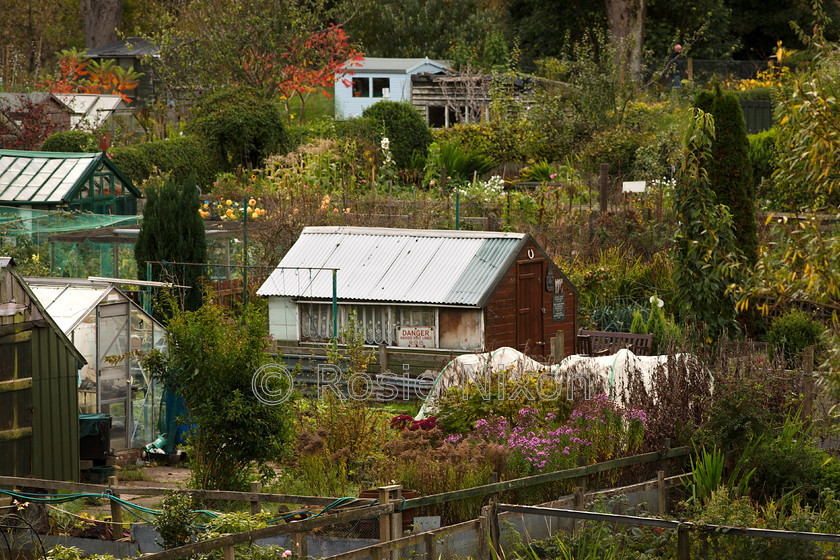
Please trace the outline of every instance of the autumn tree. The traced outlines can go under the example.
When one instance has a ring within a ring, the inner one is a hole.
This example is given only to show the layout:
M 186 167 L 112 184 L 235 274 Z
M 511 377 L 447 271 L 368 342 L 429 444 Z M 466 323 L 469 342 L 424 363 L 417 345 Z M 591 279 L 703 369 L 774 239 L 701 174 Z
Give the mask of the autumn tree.
M 342 73 L 344 76 L 352 75 L 354 66 L 359 64 L 362 58 L 361 53 L 355 50 L 349 42 L 346 34 L 341 27 L 331 26 L 324 31 L 315 31 L 306 36 L 299 37 L 295 44 L 290 44 L 284 52 L 270 55 L 269 68 L 278 68 L 282 80 L 277 86 L 278 91 L 284 99 L 287 113 L 291 118 L 292 112 L 291 102 L 296 96 L 300 101 L 299 123 L 302 124 L 305 106 L 312 93 L 320 90 L 325 96 L 331 96 L 326 90 L 334 85 L 336 75 Z M 348 81 L 346 76 L 340 80 Z
M 132 101 L 126 94 L 139 86 L 139 79 L 144 74 L 136 72 L 132 69 L 127 70 L 121 67 L 113 60 L 96 61 L 85 58 L 85 50 L 79 51 L 74 48 L 61 51 L 57 71 L 53 74 L 42 77 L 40 86 L 53 93 L 72 93 L 105 94 L 119 95 L 127 102 Z
M 165 85 L 181 96 L 186 92 L 197 95 L 226 86 L 247 87 L 270 99 L 278 96 L 299 97 L 304 104 L 312 92 L 331 85 L 337 65 L 356 55 L 340 27 L 326 24 L 328 11 L 323 2 L 299 0 L 195 0 L 185 5 L 165 31 L 151 39 L 161 47 L 161 57 L 149 61 L 157 66 Z
M 798 219 L 772 215 L 766 220 L 771 232 L 768 241 L 760 247 L 759 256 L 751 282 L 741 295 L 739 305 L 743 308 L 758 305 L 764 309 L 776 303 L 822 307 L 834 316 L 831 333 L 835 389 L 840 390 L 840 323 L 840 232 L 836 226 L 826 226 L 820 213 L 835 214 L 840 203 L 840 122 L 837 118 L 840 95 L 840 57 L 837 44 L 827 41 L 823 33 L 825 20 L 817 13 L 821 24 L 817 25 L 813 37 L 800 32 L 800 38 L 813 56 L 813 64 L 795 78 L 790 93 L 782 96 L 774 114 L 778 129 L 776 185 L 781 189 L 803 193 L 797 198 L 810 201 L 809 205 L 800 209 Z

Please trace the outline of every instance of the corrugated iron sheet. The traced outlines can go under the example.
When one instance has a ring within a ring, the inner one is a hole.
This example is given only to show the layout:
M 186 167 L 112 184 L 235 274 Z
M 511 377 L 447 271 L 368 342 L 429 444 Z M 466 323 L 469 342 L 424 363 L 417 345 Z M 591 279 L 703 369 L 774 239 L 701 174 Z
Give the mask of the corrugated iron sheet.
M 477 305 L 503 272 L 502 268 L 522 242 L 525 234 L 415 230 L 390 230 L 379 228 L 306 228 L 282 261 L 258 291 L 258 295 L 321 299 L 332 299 L 332 271 L 318 269 L 337 269 L 337 293 L 340 300 L 348 300 L 463 305 Z

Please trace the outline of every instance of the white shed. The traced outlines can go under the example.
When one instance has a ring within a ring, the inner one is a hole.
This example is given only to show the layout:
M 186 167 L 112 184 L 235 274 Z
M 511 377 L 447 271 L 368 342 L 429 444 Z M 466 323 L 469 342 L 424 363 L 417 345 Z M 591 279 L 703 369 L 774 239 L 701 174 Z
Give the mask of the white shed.
M 443 74 L 449 67 L 446 61 L 431 60 L 427 58 L 381 58 L 365 57 L 359 62 L 348 62 L 343 71 L 336 74 L 335 87 L 335 118 L 351 118 L 360 116 L 365 109 L 382 99 L 410 102 L 411 90 L 411 75 L 422 73 Z

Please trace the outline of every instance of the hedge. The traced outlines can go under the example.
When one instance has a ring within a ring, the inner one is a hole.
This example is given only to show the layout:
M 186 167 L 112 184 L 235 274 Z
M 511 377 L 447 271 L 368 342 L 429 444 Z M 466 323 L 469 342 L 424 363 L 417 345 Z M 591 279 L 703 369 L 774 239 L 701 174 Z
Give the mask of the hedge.
M 173 181 L 185 181 L 193 171 L 196 175 L 196 182 L 203 190 L 215 180 L 217 174 L 227 169 L 226 162 L 217 156 L 217 152 L 209 147 L 206 141 L 195 135 L 186 135 L 181 137 L 129 146 L 116 147 L 112 151 L 112 160 L 137 186 L 151 176 L 155 168 L 161 172 L 170 172 Z

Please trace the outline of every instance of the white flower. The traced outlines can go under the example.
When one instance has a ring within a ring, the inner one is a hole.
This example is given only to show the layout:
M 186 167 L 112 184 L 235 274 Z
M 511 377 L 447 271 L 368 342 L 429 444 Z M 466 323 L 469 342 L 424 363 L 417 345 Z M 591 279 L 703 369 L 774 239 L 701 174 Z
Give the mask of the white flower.
M 664 305 L 664 301 L 660 299 L 656 296 L 654 295 L 649 298 L 649 302 L 653 304 L 655 303 L 658 307 L 662 308 Z
M 384 137 L 381 141 L 381 149 L 384 150 L 388 150 L 389 148 L 389 139 L 386 137 Z

